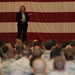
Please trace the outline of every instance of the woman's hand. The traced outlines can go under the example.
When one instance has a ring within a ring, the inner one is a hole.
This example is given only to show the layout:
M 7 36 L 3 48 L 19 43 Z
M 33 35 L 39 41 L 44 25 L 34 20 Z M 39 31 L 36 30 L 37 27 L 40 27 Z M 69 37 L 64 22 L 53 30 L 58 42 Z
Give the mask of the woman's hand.
M 25 19 L 21 19 L 22 23 L 24 20 Z

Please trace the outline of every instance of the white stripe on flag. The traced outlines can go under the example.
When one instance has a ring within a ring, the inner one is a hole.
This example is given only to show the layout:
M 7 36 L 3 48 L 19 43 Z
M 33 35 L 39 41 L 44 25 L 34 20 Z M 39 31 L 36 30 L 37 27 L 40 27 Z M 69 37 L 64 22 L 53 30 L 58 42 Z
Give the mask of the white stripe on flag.
M 18 12 L 19 11 L 19 7 L 22 5 L 25 5 L 28 12 L 75 12 L 75 2 L 0 2 L 0 12 Z
M 29 22 L 28 31 L 28 32 L 32 32 L 43 33 L 75 33 L 75 23 L 43 23 L 37 22 L 39 23 L 33 22 Z M 8 22 L 10 23 L 6 22 L 4 23 L 0 23 L 0 33 L 8 33 L 17 32 L 17 23 L 15 22 Z

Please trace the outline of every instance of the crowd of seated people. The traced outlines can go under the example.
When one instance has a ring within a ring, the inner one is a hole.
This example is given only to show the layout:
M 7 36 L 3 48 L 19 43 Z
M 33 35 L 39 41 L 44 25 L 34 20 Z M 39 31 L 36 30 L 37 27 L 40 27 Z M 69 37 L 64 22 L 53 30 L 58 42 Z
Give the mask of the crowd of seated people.
M 32 46 L 30 43 L 31 42 L 25 41 L 27 42 L 23 42 L 19 39 L 16 39 L 16 41 L 14 45 L 10 43 L 8 43 L 0 42 L 0 75 L 75 75 L 75 40 L 73 40 L 66 42 L 59 43 L 55 40 L 50 40 L 43 42 L 39 42 L 39 40 L 37 40 L 37 39 L 32 42 Z

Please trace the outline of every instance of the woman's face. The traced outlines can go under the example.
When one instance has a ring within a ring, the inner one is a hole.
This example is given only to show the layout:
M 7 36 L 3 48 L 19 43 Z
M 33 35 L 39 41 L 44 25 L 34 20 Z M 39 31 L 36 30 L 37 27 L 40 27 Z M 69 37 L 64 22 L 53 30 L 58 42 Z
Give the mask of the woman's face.
M 21 7 L 21 12 L 24 12 L 25 10 L 25 8 L 23 7 Z

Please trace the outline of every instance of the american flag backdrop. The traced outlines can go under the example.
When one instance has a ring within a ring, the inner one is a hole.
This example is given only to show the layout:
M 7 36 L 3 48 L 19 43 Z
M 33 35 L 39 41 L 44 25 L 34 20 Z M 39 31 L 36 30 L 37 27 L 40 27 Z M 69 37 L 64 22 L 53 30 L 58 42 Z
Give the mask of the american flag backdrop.
M 31 40 L 37 39 L 41 41 L 43 41 L 51 39 L 55 39 L 59 42 L 63 41 L 61 40 L 65 41 L 73 39 L 75 39 L 75 0 L 0 0 L 0 40 L 4 41 L 9 42 L 15 41 L 16 37 L 17 29 L 16 14 L 18 12 L 21 5 L 25 5 L 26 9 L 26 10 L 29 14 L 31 13 L 32 15 L 30 17 L 28 29 L 27 34 L 27 40 L 29 41 L 33 41 Z

